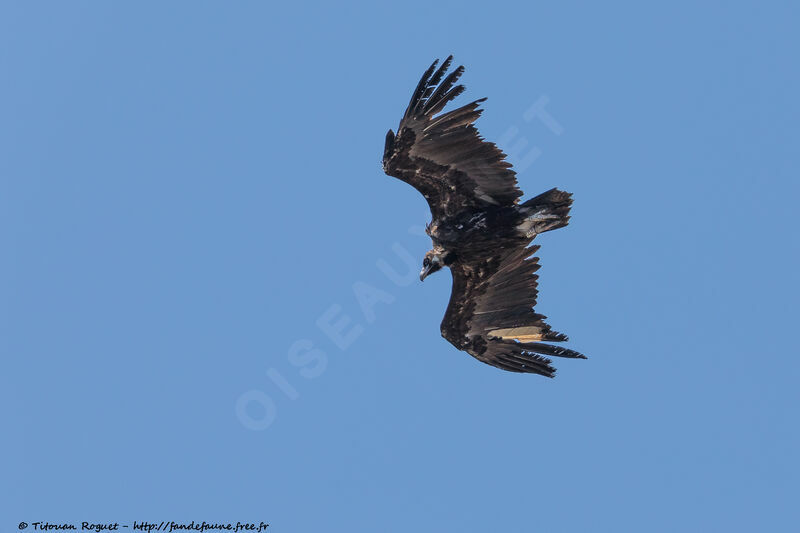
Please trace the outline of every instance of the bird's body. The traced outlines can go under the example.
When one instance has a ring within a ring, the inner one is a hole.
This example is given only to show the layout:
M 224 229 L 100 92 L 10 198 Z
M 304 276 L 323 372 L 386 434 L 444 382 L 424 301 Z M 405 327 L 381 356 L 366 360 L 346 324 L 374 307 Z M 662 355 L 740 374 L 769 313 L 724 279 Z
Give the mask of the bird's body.
M 434 245 L 438 245 L 465 258 L 477 254 L 481 254 L 499 240 L 521 241 L 521 232 L 516 230 L 513 226 L 513 221 L 519 218 L 515 208 L 511 206 L 488 206 L 485 210 L 471 211 L 465 211 L 454 216 L 432 221 L 426 230 Z
M 395 135 L 391 130 L 387 134 L 383 162 L 385 172 L 410 184 L 422 193 L 431 208 L 432 222 L 426 227 L 434 248 L 425 255 L 421 279 L 447 265 L 453 273 L 452 295 L 441 327 L 442 335 L 456 347 L 491 365 L 510 371 L 536 373 L 552 377 L 555 370 L 544 355 L 583 358 L 578 352 L 541 342 L 560 342 L 568 339 L 565 335 L 553 331 L 533 309 L 536 301 L 537 258 L 531 256 L 539 246 L 528 247 L 537 234 L 568 225 L 571 194 L 552 189 L 520 205 L 515 175 L 504 155 L 494 144 L 483 141 L 472 123 L 480 116 L 479 100 L 447 113 L 441 113 L 445 105 L 464 90 L 463 85 L 454 86 L 464 69 L 460 67 L 444 78 L 451 61 L 451 56 L 436 70 L 437 61 L 424 73 Z

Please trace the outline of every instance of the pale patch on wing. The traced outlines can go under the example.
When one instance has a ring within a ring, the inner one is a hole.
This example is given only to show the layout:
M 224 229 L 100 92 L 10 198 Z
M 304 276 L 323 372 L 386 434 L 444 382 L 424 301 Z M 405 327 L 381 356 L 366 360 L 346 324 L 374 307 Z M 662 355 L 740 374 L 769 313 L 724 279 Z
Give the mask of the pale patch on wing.
M 493 205 L 497 205 L 498 201 L 496 200 L 482 189 L 481 187 L 476 187 L 474 192 L 477 197 L 482 200 Z
M 527 238 L 539 233 L 543 230 L 546 230 L 547 226 L 546 222 L 559 219 L 559 216 L 554 214 L 547 214 L 545 208 L 529 216 L 521 223 L 517 227 L 520 232 L 525 234 Z
M 499 337 L 503 339 L 511 339 L 523 342 L 539 341 L 544 340 L 542 330 L 541 328 L 534 326 L 525 326 L 527 327 L 504 328 L 492 330 L 487 333 L 492 336 Z

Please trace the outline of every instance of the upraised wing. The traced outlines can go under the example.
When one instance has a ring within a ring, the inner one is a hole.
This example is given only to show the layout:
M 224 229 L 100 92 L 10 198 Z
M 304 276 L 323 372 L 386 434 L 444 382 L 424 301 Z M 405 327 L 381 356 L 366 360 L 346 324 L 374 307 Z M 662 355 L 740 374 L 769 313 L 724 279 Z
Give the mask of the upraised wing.
M 543 321 L 546 317 L 532 311 L 536 303 L 538 258 L 531 255 L 540 247 L 534 246 L 499 254 L 477 265 L 456 262 L 450 267 L 453 275 L 453 287 L 447 310 L 441 325 L 442 336 L 458 348 L 464 350 L 483 362 L 508 371 L 540 374 L 552 378 L 556 371 L 547 356 L 574 358 L 587 358 L 578 352 L 542 342 L 560 342 L 568 340 L 567 336 L 554 331 Z
M 473 124 L 483 111 L 477 107 L 484 99 L 480 99 L 452 111 L 441 113 L 446 104 L 464 91 L 464 85 L 454 85 L 465 69 L 461 65 L 445 77 L 452 60 L 450 55 L 437 70 L 438 60 L 434 62 L 422 77 L 395 134 L 390 129 L 387 134 L 383 160 L 384 171 L 389 175 L 405 181 L 421 192 L 427 200 L 434 218 L 452 216 L 467 207 L 479 207 L 487 205 L 510 205 L 516 203 L 521 194 L 511 164 L 505 161 L 505 154 L 492 143 L 484 141 Z

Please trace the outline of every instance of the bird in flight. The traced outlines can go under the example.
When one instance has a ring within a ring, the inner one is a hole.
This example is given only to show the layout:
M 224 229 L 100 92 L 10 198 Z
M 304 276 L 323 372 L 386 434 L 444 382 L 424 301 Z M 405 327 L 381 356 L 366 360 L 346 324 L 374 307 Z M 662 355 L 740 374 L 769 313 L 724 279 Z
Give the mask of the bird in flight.
M 488 364 L 507 371 L 554 376 L 555 370 L 547 356 L 586 359 L 582 353 L 548 343 L 568 341 L 567 336 L 553 330 L 533 308 L 536 302 L 538 258 L 533 256 L 540 246 L 529 246 L 537 234 L 567 226 L 572 195 L 554 188 L 522 203 L 515 175 L 503 152 L 493 143 L 485 141 L 473 124 L 482 112 L 478 105 L 486 99 L 479 99 L 454 110 L 443 112 L 445 105 L 464 91 L 464 85 L 455 85 L 465 69 L 461 65 L 445 77 L 453 59 L 450 55 L 437 70 L 438 59 L 424 72 L 395 133 L 391 129 L 387 132 L 382 165 L 386 173 L 411 185 L 426 198 L 433 216 L 426 230 L 434 247 L 424 255 L 420 280 L 445 267 L 450 267 L 453 280 L 451 296 L 441 326 L 442 336 L 457 348 Z

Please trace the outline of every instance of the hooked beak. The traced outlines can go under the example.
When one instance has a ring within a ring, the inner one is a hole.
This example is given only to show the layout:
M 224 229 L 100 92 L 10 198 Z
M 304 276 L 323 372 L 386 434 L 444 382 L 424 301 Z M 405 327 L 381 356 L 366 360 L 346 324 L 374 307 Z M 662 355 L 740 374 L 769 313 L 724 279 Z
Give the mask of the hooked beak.
M 433 263 L 427 267 L 425 267 L 421 270 L 420 275 L 420 281 L 424 281 L 425 278 L 430 274 L 433 267 Z

